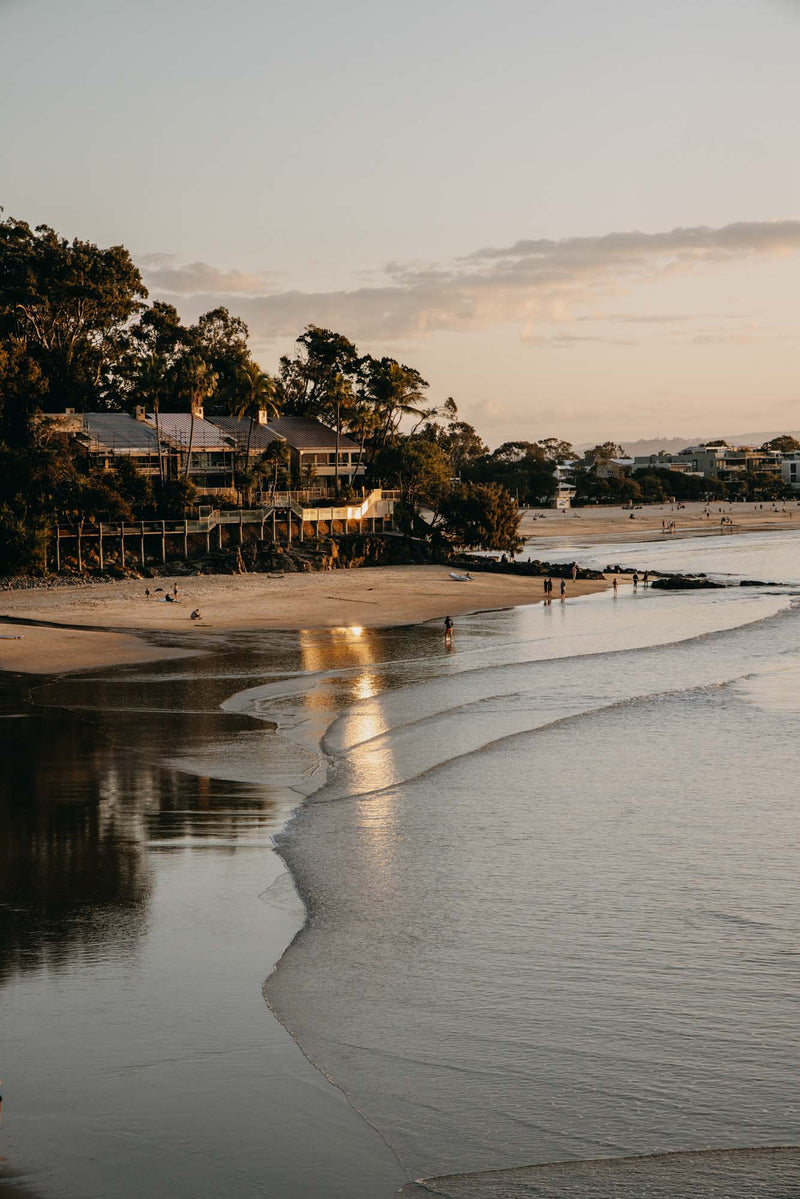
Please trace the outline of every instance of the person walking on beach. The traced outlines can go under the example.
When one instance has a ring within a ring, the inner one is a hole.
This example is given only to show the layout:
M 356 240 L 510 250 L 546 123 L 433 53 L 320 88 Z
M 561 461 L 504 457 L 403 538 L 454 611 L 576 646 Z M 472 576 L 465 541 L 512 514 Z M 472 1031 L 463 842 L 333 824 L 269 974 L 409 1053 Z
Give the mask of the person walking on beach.
M 616 598 L 618 593 L 618 581 L 616 576 L 614 576 L 612 583 L 614 597 Z
M 638 572 L 634 571 L 633 576 L 633 589 L 635 593 L 638 589 L 639 577 Z
M 566 580 L 562 577 L 560 584 L 560 598 L 562 603 L 566 602 L 565 601 L 566 591 Z
M 643 586 L 646 588 L 649 584 L 649 572 L 645 570 L 643 578 Z
M 173 586 L 173 596 L 174 600 L 177 600 L 178 592 L 178 588 L 177 581 Z
M 575 581 L 577 577 L 578 567 L 576 562 L 573 562 L 571 568 L 571 576 L 573 581 Z
M 446 646 L 452 646 L 454 622 L 451 617 L 447 615 L 444 621 L 444 637 Z

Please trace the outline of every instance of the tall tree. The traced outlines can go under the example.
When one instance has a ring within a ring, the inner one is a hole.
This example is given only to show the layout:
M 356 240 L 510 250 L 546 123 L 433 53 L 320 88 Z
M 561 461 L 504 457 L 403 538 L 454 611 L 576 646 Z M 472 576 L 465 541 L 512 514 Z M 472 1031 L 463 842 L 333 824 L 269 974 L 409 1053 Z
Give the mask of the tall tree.
M 188 444 L 184 468 L 184 480 L 188 479 L 193 444 L 195 423 L 197 411 L 209 396 L 213 395 L 217 382 L 217 376 L 202 356 L 196 353 L 190 353 L 180 362 L 180 391 L 190 415 L 190 424 Z
M 275 380 L 250 359 L 243 364 L 237 379 L 237 390 L 230 399 L 230 413 L 239 420 L 248 419 L 249 423 L 246 447 L 246 467 L 249 468 L 251 442 L 254 425 L 258 421 L 260 412 L 265 411 L 272 416 L 277 416 L 279 411 L 276 401 L 276 391 Z
M 70 242 L 45 225 L 33 229 L 26 223 L 9 217 L 0 222 L 0 344 L 21 346 L 35 364 L 44 383 L 41 406 L 52 411 L 68 406 L 84 410 L 105 407 L 109 375 L 124 349 L 124 332 L 131 317 L 139 310 L 147 294 L 138 271 L 124 246 L 104 248 L 76 239 Z

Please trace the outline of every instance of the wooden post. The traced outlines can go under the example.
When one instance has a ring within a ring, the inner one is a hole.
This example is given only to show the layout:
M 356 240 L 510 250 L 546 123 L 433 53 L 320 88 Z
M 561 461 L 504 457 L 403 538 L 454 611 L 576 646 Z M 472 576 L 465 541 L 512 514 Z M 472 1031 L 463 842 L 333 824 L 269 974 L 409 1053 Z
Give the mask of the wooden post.
M 243 545 L 243 513 L 241 507 L 239 510 L 239 545 Z
M 143 519 L 140 523 L 140 552 L 142 569 L 145 567 L 145 545 L 144 522 Z
M 217 531 L 218 529 L 218 549 L 221 550 L 222 548 L 222 524 L 218 517 Z
M 104 569 L 103 534 L 103 525 L 101 521 L 99 524 L 99 563 L 101 571 Z
M 121 564 L 123 568 L 125 565 L 125 553 L 124 530 L 124 523 L 120 521 L 120 548 Z
M 60 541 L 61 537 L 60 530 L 60 526 L 57 526 L 56 543 L 56 555 L 57 571 L 61 572 L 60 571 L 61 567 L 60 550 Z
M 273 505 L 272 518 L 272 537 L 273 543 L 277 543 L 277 531 L 276 514 L 276 510 Z
M 263 544 L 264 538 L 264 534 L 265 516 L 262 512 L 261 522 L 260 535 L 260 540 Z
M 82 542 L 81 538 L 82 534 L 82 522 L 78 525 L 77 540 L 77 549 L 78 569 L 81 573 L 83 568 L 82 559 Z
M 165 520 L 162 520 L 161 546 L 162 550 L 162 564 L 166 564 L 166 524 Z
M 188 560 L 188 521 L 186 518 L 184 521 L 184 557 Z
M 210 553 L 210 525 L 206 532 L 207 553 Z
M 302 543 L 304 540 L 304 520 L 301 514 L 300 521 L 300 542 Z

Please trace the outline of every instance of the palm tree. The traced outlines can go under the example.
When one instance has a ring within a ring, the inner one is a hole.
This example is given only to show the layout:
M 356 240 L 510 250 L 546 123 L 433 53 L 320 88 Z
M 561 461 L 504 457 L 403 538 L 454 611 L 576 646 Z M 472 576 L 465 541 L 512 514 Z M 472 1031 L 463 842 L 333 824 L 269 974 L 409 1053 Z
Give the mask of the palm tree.
M 193 354 L 184 359 L 181 365 L 181 390 L 189 402 L 190 420 L 189 438 L 184 469 L 184 480 L 188 478 L 193 443 L 194 429 L 197 408 L 201 406 L 206 398 L 212 394 L 216 388 L 218 377 L 203 358 Z
M 165 477 L 159 419 L 161 394 L 167 371 L 167 364 L 163 355 L 155 353 L 148 358 L 142 370 L 142 382 L 145 392 L 150 395 L 153 406 L 157 443 L 159 482 L 163 485 Z
M 249 360 L 239 373 L 236 393 L 231 402 L 230 409 L 232 415 L 240 420 L 249 419 L 249 425 L 246 446 L 246 470 L 249 464 L 251 440 L 254 427 L 262 410 L 275 417 L 280 414 L 276 401 L 276 387 L 274 378 L 259 367 L 257 363 Z

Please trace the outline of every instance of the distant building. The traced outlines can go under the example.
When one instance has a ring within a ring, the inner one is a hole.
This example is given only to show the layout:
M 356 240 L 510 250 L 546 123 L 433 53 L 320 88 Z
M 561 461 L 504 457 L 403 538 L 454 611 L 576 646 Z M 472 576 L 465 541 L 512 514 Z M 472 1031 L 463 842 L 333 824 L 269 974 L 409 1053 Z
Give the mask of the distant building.
M 689 474 L 694 475 L 698 474 L 692 461 L 680 458 L 676 456 L 662 453 L 635 457 L 633 461 L 633 472 L 657 470 L 671 470 L 683 474 Z
M 796 490 L 800 490 L 800 453 L 796 452 L 792 452 L 783 455 L 781 463 L 781 475 L 783 482 L 787 484 Z
M 780 473 L 782 455 L 777 451 L 766 451 L 750 446 L 742 446 L 730 447 L 726 445 L 712 442 L 684 449 L 675 457 L 679 461 L 691 462 L 693 472 L 725 482 L 735 481 L 748 474 L 764 475 Z
M 617 479 L 631 475 L 634 464 L 634 458 L 620 457 L 609 459 L 597 459 L 594 466 L 594 473 L 598 479 Z

